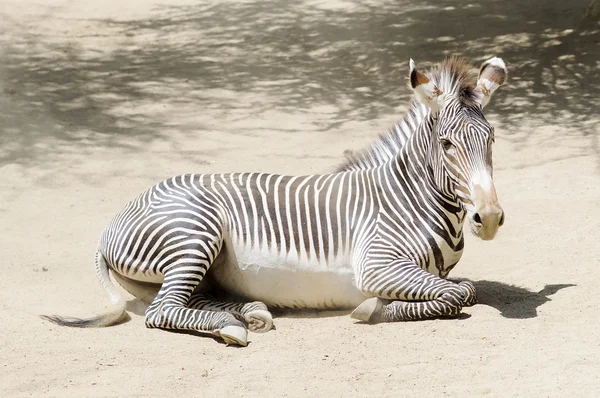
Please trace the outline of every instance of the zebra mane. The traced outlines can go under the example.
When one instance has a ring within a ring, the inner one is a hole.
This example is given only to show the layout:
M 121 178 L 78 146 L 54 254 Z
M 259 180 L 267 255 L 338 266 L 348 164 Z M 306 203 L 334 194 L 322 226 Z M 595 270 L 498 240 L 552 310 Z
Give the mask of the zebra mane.
M 389 130 L 380 135 L 377 140 L 363 150 L 346 154 L 346 159 L 342 165 L 338 167 L 336 171 L 344 171 L 374 168 L 385 163 L 397 154 L 426 117 L 430 117 L 430 108 L 413 99 L 407 115 L 404 119 L 397 123 Z M 477 102 L 477 96 L 474 91 L 477 83 L 477 76 L 471 63 L 464 59 L 453 56 L 447 58 L 441 63 L 434 66 L 424 74 L 445 94 L 458 99 L 465 106 L 475 106 Z

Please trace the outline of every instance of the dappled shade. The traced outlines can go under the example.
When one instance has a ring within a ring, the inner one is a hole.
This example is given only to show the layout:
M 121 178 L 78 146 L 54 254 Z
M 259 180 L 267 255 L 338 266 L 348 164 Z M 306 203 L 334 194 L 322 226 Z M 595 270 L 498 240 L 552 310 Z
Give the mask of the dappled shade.
M 510 70 L 509 84 L 499 92 L 488 112 L 500 114 L 503 138 L 520 142 L 534 141 L 552 145 L 554 136 L 532 137 L 519 127 L 522 119 L 535 120 L 539 125 L 570 124 L 587 142 L 577 151 L 598 153 L 596 111 L 599 106 L 599 33 L 595 27 L 579 28 L 579 22 L 589 2 L 549 2 L 538 0 L 523 9 L 517 1 L 459 3 L 451 1 L 348 3 L 349 7 L 328 9 L 280 0 L 157 8 L 153 18 L 145 20 L 71 20 L 64 23 L 91 26 L 95 37 L 60 37 L 31 33 L 6 35 L 0 77 L 3 95 L 0 101 L 0 163 L 42 161 L 54 153 L 76 151 L 88 145 L 135 146 L 153 139 L 166 139 L 173 128 L 193 135 L 206 128 L 191 117 L 197 113 L 210 112 L 224 120 L 242 120 L 249 115 L 268 113 L 273 108 L 308 113 L 317 108 L 329 114 L 323 132 L 349 119 L 372 119 L 380 115 L 397 112 L 398 106 L 405 106 L 411 92 L 406 87 L 409 56 L 424 66 L 452 53 L 479 61 L 493 55 L 503 56 Z

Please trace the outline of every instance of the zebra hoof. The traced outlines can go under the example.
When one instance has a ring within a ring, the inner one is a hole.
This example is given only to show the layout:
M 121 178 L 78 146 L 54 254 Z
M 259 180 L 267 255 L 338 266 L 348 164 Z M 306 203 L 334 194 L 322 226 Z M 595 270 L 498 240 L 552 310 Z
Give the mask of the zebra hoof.
M 245 327 L 233 325 L 228 325 L 219 330 L 218 334 L 224 341 L 228 345 L 236 345 L 245 347 L 248 343 L 247 342 L 247 330 Z
M 263 333 L 267 332 L 272 329 L 275 329 L 273 322 L 272 316 L 270 312 L 266 310 L 253 310 L 244 314 L 244 318 L 248 325 L 248 329 L 253 332 L 258 333 Z
M 361 321 L 369 323 L 376 323 L 381 321 L 381 316 L 384 305 L 383 301 L 375 296 L 364 301 L 351 313 L 351 318 Z
M 468 307 L 473 306 L 478 303 L 477 294 L 475 287 L 472 282 L 468 281 L 461 281 L 458 285 L 463 291 L 463 306 Z

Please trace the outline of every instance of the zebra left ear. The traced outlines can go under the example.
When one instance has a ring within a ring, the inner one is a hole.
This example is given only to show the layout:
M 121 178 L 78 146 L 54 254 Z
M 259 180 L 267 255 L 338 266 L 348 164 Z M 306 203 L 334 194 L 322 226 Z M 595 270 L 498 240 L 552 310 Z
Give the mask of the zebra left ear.
M 486 106 L 495 90 L 500 86 L 504 84 L 507 78 L 508 71 L 504 62 L 501 58 L 493 57 L 483 63 L 480 69 L 477 85 L 475 91 L 478 95 L 478 102 L 481 104 L 482 108 Z
M 427 76 L 416 69 L 414 61 L 410 58 L 410 83 L 419 101 L 429 106 L 434 113 L 440 110 L 441 105 L 442 92 Z

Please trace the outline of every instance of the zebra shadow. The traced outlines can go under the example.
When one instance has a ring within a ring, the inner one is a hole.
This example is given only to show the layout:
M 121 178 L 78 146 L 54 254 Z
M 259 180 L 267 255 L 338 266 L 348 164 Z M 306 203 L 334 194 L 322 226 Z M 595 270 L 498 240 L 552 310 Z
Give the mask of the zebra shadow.
M 145 316 L 145 312 L 148 307 L 150 303 L 138 298 L 132 298 L 126 301 L 126 310 L 128 313 L 132 313 L 138 316 L 144 317 Z
M 565 288 L 577 286 L 573 284 L 553 284 L 547 285 L 537 293 L 517 286 L 495 281 L 481 280 L 473 282 L 477 290 L 479 305 L 486 305 L 495 308 L 504 318 L 521 319 L 536 318 L 538 308 L 547 302 L 551 301 L 550 297 Z M 322 310 L 290 309 L 274 308 L 270 310 L 276 318 L 327 318 L 348 315 L 352 310 L 334 310 L 330 309 Z M 127 311 L 141 317 L 145 316 L 145 311 L 149 304 L 137 297 L 127 301 Z M 464 314 L 461 318 L 468 318 L 468 315 Z
M 565 288 L 576 286 L 575 284 L 554 284 L 546 285 L 543 289 L 538 292 L 531 291 L 523 288 L 495 281 L 481 280 L 473 282 L 477 290 L 479 304 L 487 305 L 498 310 L 503 317 L 517 319 L 525 319 L 537 317 L 537 308 L 549 301 L 551 301 L 550 296 Z
M 576 286 L 575 284 L 554 284 L 546 285 L 543 289 L 538 292 L 531 291 L 527 289 L 496 281 L 481 280 L 477 281 L 472 281 L 477 289 L 478 301 L 478 305 L 486 305 L 494 308 L 499 311 L 502 317 L 514 319 L 527 319 L 536 317 L 538 308 L 547 302 L 551 301 L 550 296 L 565 288 Z M 291 309 L 273 309 L 272 312 L 275 317 L 280 318 L 323 318 L 336 317 L 350 314 L 351 310 L 313 310 Z M 462 320 L 470 318 L 472 316 L 466 313 L 462 313 L 457 317 L 452 318 Z M 459 282 L 465 279 L 453 280 Z
M 347 315 L 352 311 L 351 309 L 339 310 L 328 309 L 322 310 L 305 309 L 295 308 L 269 308 L 274 317 L 281 318 L 326 318 Z M 126 302 L 126 309 L 128 313 L 132 313 L 141 317 L 145 316 L 145 312 L 150 303 L 138 298 L 132 298 Z

